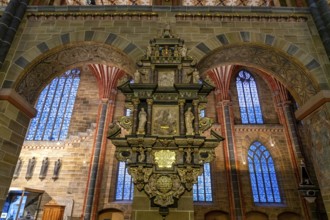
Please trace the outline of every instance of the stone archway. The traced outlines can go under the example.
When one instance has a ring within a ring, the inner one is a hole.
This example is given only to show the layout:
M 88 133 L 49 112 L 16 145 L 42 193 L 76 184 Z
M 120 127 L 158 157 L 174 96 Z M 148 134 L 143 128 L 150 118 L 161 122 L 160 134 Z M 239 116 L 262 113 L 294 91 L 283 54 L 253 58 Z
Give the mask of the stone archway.
M 291 59 L 283 53 L 270 47 L 257 45 L 258 44 L 240 44 L 238 45 L 230 45 L 232 46 L 218 48 L 209 55 L 205 57 L 199 62 L 198 66 L 201 72 L 204 73 L 217 66 L 234 64 L 252 67 L 259 69 L 274 76 L 278 80 L 288 89 L 296 100 L 298 104 L 303 104 L 307 101 L 320 90 L 319 86 L 315 79 L 310 75 L 308 75 L 308 70 L 297 62 Z
M 85 43 L 75 44 L 68 46 L 64 46 L 58 49 L 51 50 L 37 58 L 37 61 L 33 62 L 26 68 L 21 77 L 15 84 L 14 87 L 18 94 L 24 97 L 29 103 L 33 104 L 38 96 L 38 94 L 46 84 L 50 82 L 53 78 L 62 73 L 70 68 L 88 63 L 99 63 L 117 67 L 128 73 L 134 72 L 135 66 L 134 62 L 126 54 L 111 46 L 98 43 L 90 43 Z

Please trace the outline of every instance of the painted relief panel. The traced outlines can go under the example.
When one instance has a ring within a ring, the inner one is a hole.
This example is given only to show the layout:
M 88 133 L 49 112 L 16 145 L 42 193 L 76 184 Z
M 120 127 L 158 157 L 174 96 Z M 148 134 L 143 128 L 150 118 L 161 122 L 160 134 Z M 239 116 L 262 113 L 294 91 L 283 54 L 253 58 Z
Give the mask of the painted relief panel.
M 161 87 L 173 87 L 174 83 L 174 80 L 175 74 L 174 70 L 160 70 L 158 74 L 158 86 Z
M 158 105 L 154 105 L 153 107 L 153 111 L 152 118 L 153 118 L 152 123 L 152 134 L 155 135 L 162 135 L 167 136 L 178 135 L 179 131 L 179 107 L 177 106 L 172 106 L 170 105 L 166 106 L 162 105 L 162 106 Z

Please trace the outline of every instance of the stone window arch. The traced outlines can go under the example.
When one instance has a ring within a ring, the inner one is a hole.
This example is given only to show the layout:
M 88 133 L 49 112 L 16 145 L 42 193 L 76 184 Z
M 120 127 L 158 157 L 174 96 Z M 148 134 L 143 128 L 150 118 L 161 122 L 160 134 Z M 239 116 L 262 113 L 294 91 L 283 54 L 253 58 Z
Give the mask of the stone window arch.
M 248 164 L 251 184 L 253 197 L 253 201 L 256 203 L 281 203 L 281 199 L 275 168 L 273 159 L 269 151 L 264 145 L 257 141 L 255 141 L 250 147 L 248 151 Z
M 256 82 L 254 78 L 251 73 L 244 69 L 238 72 L 236 79 L 236 85 L 238 96 L 240 110 L 241 118 L 243 124 L 263 124 L 263 118 L 257 88 Z

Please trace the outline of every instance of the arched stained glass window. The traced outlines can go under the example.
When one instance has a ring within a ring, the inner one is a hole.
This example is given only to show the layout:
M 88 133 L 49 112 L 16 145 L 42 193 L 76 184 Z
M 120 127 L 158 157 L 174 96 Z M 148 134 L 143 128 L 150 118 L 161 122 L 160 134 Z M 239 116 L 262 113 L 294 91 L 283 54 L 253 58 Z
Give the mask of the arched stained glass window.
M 257 90 L 256 83 L 253 77 L 249 72 L 245 70 L 241 70 L 238 75 L 236 79 L 236 84 L 238 95 L 239 104 L 242 121 L 243 124 L 262 124 L 263 122 L 261 109 Z
M 281 201 L 277 179 L 273 160 L 269 152 L 266 147 L 259 142 L 254 142 L 250 147 L 248 154 L 248 163 L 251 183 L 254 202 L 259 203 L 280 203 Z
M 116 194 L 116 200 L 131 200 L 133 199 L 134 187 L 131 176 L 129 174 L 125 162 L 119 162 L 118 167 L 117 179 Z
M 202 175 L 198 177 L 198 181 L 197 183 L 193 185 L 193 201 L 200 202 L 212 202 L 212 193 L 211 174 L 210 165 L 209 163 L 205 163 L 204 166 L 204 171 Z
M 63 75 L 52 80 L 52 82 L 44 88 L 39 97 L 36 106 L 38 112 L 35 118 L 32 119 L 30 125 L 26 138 L 26 140 L 44 140 L 53 141 L 62 140 L 66 138 L 68 132 L 70 121 L 77 92 L 80 80 L 80 71 L 77 69 L 73 69 L 64 73 Z

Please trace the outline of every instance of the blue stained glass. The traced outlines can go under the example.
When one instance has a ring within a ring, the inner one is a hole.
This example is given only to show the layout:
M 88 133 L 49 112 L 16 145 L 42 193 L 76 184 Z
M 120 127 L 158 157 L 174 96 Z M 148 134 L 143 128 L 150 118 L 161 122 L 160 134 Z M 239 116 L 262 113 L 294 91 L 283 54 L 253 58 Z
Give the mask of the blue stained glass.
M 62 140 L 66 138 L 68 132 L 70 121 L 72 115 L 73 109 L 74 104 L 77 90 L 78 89 L 79 81 L 75 79 L 73 79 L 73 83 L 71 89 L 70 94 L 68 98 L 68 101 L 65 114 L 64 115 L 64 121 L 62 125 L 62 129 L 61 130 L 59 139 Z M 70 81 L 68 78 L 67 82 L 71 82 L 71 78 Z
M 128 172 L 125 162 L 119 162 L 118 169 L 117 177 L 116 194 L 116 200 L 131 200 L 133 199 L 133 195 L 134 189 L 132 179 Z
M 210 165 L 209 163 L 205 163 L 204 166 L 203 174 L 197 178 L 197 183 L 193 185 L 193 201 L 207 202 L 211 202 L 212 200 L 212 192 L 211 173 Z
M 29 129 L 27 135 L 26 140 L 52 140 L 56 141 L 65 139 L 67 137 L 68 129 L 70 122 L 72 111 L 74 105 L 75 99 L 79 84 L 80 78 L 79 79 L 80 70 L 74 69 L 66 72 L 61 76 L 54 79 L 52 81 L 49 85 L 44 88 L 39 97 L 36 106 L 38 113 L 36 117 L 31 121 Z
M 253 201 L 259 203 L 280 203 L 281 201 L 277 180 L 275 170 L 274 164 L 271 156 L 269 152 L 266 147 L 259 142 L 254 142 L 250 147 L 248 154 L 248 164 L 250 176 L 251 185 L 253 197 Z
M 42 109 L 45 101 L 46 96 L 48 91 L 49 85 L 47 85 L 43 91 L 42 91 L 40 95 L 36 106 L 37 111 L 38 109 L 36 117 L 31 120 L 30 127 L 27 133 L 26 140 L 34 140 L 35 133 L 42 114 L 42 111 L 39 110 Z
M 262 124 L 263 122 L 259 99 L 256 84 L 254 79 L 250 73 L 245 70 L 241 70 L 236 78 L 236 86 L 238 94 L 238 99 L 240 108 L 242 123 L 245 124 Z

